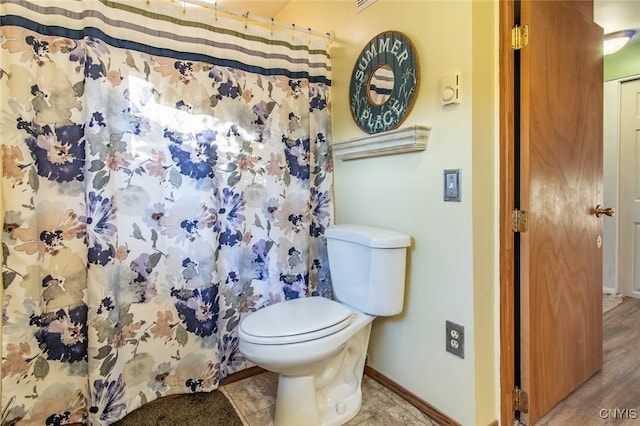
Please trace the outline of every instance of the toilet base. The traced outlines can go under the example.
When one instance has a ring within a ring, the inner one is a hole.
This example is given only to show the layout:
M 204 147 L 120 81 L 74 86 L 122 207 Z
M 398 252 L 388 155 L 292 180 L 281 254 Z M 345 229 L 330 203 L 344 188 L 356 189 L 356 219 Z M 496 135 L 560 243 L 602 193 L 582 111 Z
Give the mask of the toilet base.
M 280 375 L 278 379 L 278 393 L 276 402 L 275 423 L 276 426 L 320 425 L 320 418 L 315 395 L 315 389 L 313 377 L 309 376 L 305 376 L 291 377 Z
M 344 424 L 357 415 L 361 407 L 362 401 L 361 385 L 371 326 L 371 321 L 344 344 L 339 353 L 331 359 L 319 365 L 309 375 L 288 376 L 284 374 L 279 374 L 278 385 L 278 392 L 276 402 L 275 426 L 338 426 Z
M 280 375 L 278 381 L 278 395 L 276 403 L 275 426 L 338 426 L 344 424 L 357 415 L 361 407 L 362 395 L 360 388 L 344 400 L 336 403 L 334 407 L 324 407 L 323 413 L 320 413 L 316 397 L 316 391 L 313 377 L 309 376 L 297 377 L 289 377 Z

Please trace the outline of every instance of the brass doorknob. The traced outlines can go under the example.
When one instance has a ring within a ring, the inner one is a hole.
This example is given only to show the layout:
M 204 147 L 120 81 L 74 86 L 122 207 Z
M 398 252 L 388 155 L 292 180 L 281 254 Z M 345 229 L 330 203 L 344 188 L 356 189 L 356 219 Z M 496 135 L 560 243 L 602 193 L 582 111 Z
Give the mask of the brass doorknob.
M 597 205 L 595 209 L 595 215 L 600 218 L 603 214 L 612 217 L 610 216 L 615 216 L 615 210 L 613 207 L 605 208 L 601 205 Z

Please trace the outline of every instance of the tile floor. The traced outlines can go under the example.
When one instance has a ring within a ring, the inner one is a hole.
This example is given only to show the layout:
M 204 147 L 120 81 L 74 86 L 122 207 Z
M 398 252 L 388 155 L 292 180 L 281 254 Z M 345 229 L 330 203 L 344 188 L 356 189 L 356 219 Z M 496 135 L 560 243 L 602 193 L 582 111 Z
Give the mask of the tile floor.
M 417 409 L 397 395 L 366 375 L 362 379 L 363 402 L 360 413 L 345 425 L 352 426 L 358 425 L 363 426 L 411 426 L 416 425 L 439 426 Z M 221 387 L 220 389 L 233 404 L 244 424 L 248 426 L 272 426 L 275 412 L 275 400 L 277 389 L 277 374 L 266 372 Z

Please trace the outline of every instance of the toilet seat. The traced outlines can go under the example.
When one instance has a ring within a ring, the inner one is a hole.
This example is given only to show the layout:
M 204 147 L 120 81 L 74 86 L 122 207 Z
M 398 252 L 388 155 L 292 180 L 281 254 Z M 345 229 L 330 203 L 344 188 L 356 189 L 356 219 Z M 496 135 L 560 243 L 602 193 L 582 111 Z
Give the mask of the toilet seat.
M 297 343 L 321 338 L 339 331 L 348 326 L 355 316 L 354 312 L 347 307 L 337 302 L 323 297 L 315 296 L 296 299 L 271 305 L 259 310 L 244 318 L 238 327 L 239 336 L 247 342 L 258 344 L 271 345 Z

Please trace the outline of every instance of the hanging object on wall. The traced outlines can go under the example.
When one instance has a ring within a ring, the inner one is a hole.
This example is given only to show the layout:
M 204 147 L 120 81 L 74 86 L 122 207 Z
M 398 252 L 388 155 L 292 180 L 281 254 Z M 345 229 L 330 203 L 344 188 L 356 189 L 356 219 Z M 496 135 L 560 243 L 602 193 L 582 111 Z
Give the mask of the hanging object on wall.
M 383 132 L 397 128 L 409 113 L 415 100 L 419 79 L 418 61 L 415 49 L 410 40 L 402 33 L 395 31 L 387 31 L 377 35 L 366 44 L 356 61 L 352 73 L 349 92 L 350 105 L 353 118 L 360 128 L 370 134 Z

